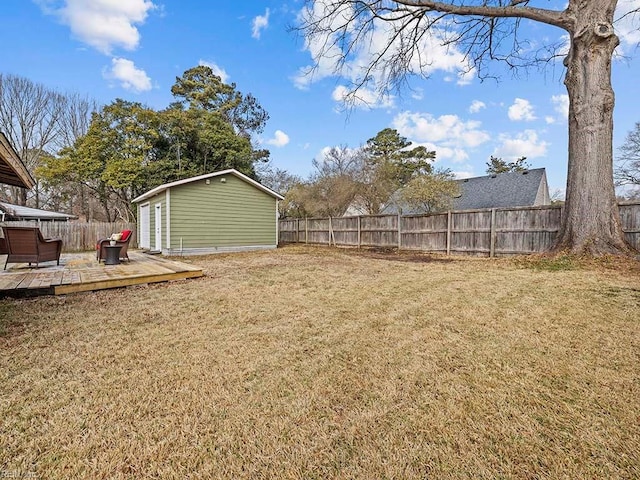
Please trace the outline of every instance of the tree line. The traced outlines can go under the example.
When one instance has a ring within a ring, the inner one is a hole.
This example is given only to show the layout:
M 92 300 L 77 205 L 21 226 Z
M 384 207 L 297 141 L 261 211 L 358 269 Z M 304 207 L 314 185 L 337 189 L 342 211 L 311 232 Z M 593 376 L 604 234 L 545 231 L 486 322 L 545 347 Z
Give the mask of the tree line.
M 6 187 L 0 193 L 1 197 L 11 202 L 41 208 L 71 212 L 89 220 L 135 220 L 130 201 L 146 191 L 161 184 L 222 169 L 233 168 L 258 180 L 257 167 L 269 161 L 270 151 L 258 147 L 254 136 L 263 131 L 269 116 L 253 95 L 240 93 L 234 84 L 226 84 L 208 66 L 197 66 L 184 72 L 170 89 L 176 100 L 163 110 L 156 110 L 140 103 L 118 99 L 99 108 L 95 101 L 75 95 L 65 95 L 23 78 L 10 75 L 0 75 L 0 127 L 7 135 L 36 181 L 36 187 L 31 191 Z
M 407 207 L 427 212 L 448 208 L 459 190 L 450 170 L 433 168 L 436 152 L 428 150 L 423 146 L 414 146 L 394 129 L 384 128 L 360 147 L 352 148 L 343 145 L 326 149 L 321 159 L 314 159 L 312 163 L 314 170 L 306 180 L 282 170 L 268 171 L 263 176 L 263 181 L 272 188 L 285 194 L 285 200 L 280 203 L 280 215 L 294 217 L 317 216 L 341 216 L 346 213 L 361 214 L 378 214 L 391 205 L 397 208 Z
M 97 108 L 96 102 L 89 97 L 84 97 L 78 94 L 65 94 L 23 77 L 0 73 L 0 129 L 7 137 L 29 171 L 36 181 L 35 187 L 30 190 L 0 185 L 0 198 L 11 203 L 55 210 L 69 210 L 71 191 L 65 187 L 53 187 L 36 174 L 38 167 L 48 158 L 54 155 L 63 148 L 72 144 L 86 132 L 91 120 L 91 115 Z
M 314 171 L 306 180 L 268 164 L 270 153 L 256 145 L 254 136 L 262 132 L 269 117 L 255 97 L 239 92 L 234 84 L 226 84 L 206 66 L 197 66 L 177 77 L 171 91 L 176 100 L 163 110 L 155 110 L 139 103 L 119 99 L 100 107 L 91 98 L 73 94 L 64 94 L 19 76 L 0 74 L 0 128 L 8 137 L 36 181 L 36 186 L 31 191 L 0 185 L 0 199 L 19 204 L 77 214 L 85 220 L 135 220 L 131 199 L 160 184 L 222 169 L 234 168 L 285 195 L 279 211 L 282 216 L 339 216 L 347 213 L 376 214 L 391 206 L 425 212 L 447 209 L 459 192 L 450 170 L 433 168 L 436 152 L 412 144 L 395 130 L 386 127 L 357 149 L 340 145 L 326 150 L 321 158 L 312 160 Z M 617 185 L 627 185 L 627 199 L 640 196 L 640 121 L 621 148 L 615 175 Z M 487 163 L 487 174 L 530 169 L 524 156 L 510 163 L 493 155 Z

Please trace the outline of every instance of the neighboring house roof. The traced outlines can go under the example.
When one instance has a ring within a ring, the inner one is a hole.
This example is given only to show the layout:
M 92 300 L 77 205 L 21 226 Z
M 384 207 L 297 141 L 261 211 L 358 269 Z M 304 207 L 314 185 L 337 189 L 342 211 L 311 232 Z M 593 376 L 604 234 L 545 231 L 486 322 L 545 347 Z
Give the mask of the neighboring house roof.
M 469 210 L 491 208 L 503 208 L 550 205 L 550 199 L 545 169 L 539 168 L 520 172 L 508 172 L 486 176 L 455 180 L 460 188 L 460 196 L 453 199 L 451 210 Z M 404 214 L 418 214 L 424 212 L 408 206 L 401 198 L 401 191 L 397 190 L 381 212 L 385 214 L 397 213 L 399 209 Z M 350 206 L 348 212 L 352 215 L 359 215 L 358 211 Z
M 18 154 L 8 140 L 4 133 L 0 132 L 0 183 L 25 188 L 30 188 L 34 186 L 35 182 L 29 173 L 27 169 L 21 160 Z
M 0 202 L 0 210 L 3 214 L 2 217 L 7 216 L 14 220 L 68 220 L 78 218 L 74 215 L 48 211 Z
M 460 197 L 454 199 L 452 207 L 456 210 L 544 205 L 550 203 L 545 168 L 539 168 L 517 172 L 509 172 L 465 179 L 457 180 L 461 193 Z
M 233 175 L 241 179 L 268 194 L 280 200 L 284 200 L 284 197 L 245 175 L 234 169 L 228 169 L 226 170 L 220 171 L 180 180 L 173 182 L 161 185 L 143 194 L 132 200 L 132 203 L 137 203 L 150 198 L 170 188 L 202 180 L 225 175 Z

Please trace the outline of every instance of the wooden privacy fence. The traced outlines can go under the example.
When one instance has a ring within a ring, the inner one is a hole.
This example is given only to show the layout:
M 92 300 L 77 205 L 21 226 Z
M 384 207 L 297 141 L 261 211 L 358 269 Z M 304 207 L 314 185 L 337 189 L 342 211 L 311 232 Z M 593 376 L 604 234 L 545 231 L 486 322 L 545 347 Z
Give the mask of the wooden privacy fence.
M 132 230 L 134 237 L 130 240 L 129 248 L 137 248 L 136 227 L 135 223 L 116 222 L 112 223 L 104 222 L 93 222 L 87 223 L 46 221 L 48 222 L 26 221 L 12 221 L 10 222 L 0 222 L 0 225 L 11 226 L 16 226 L 39 227 L 42 233 L 45 238 L 59 238 L 63 240 L 63 252 L 72 252 L 94 250 L 97 239 L 109 237 L 112 233 L 116 233 L 126 229 Z
M 380 215 L 326 218 L 281 219 L 279 223 L 279 240 L 283 243 L 304 243 L 359 247 L 388 247 L 435 252 L 491 256 L 502 256 L 545 252 L 552 246 L 560 226 L 562 206 L 544 206 L 540 207 L 524 207 L 455 211 L 434 214 L 412 215 Z M 640 202 L 619 204 L 622 224 L 626 239 L 635 249 L 640 250 Z

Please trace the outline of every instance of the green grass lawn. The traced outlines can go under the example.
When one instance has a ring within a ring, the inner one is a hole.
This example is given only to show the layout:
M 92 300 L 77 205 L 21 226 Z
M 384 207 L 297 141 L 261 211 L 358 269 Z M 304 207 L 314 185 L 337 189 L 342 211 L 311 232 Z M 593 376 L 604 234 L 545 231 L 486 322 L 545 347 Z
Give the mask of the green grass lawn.
M 204 268 L 206 278 L 75 295 L 24 300 L 0 300 L 0 471 L 43 478 L 305 478 L 398 478 L 640 478 L 640 263 L 631 261 L 546 260 L 537 258 L 496 260 L 297 247 L 265 252 L 189 258 Z

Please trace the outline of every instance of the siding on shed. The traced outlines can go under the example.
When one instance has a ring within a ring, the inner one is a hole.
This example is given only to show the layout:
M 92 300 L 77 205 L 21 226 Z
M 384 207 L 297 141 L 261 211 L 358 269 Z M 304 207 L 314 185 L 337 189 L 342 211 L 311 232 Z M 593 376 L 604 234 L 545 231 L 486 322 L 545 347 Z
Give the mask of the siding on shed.
M 171 241 L 170 250 L 177 251 L 182 249 L 254 246 L 276 246 L 277 240 L 276 199 L 237 177 L 230 174 L 223 177 L 213 177 L 207 186 L 206 179 L 170 188 Z

